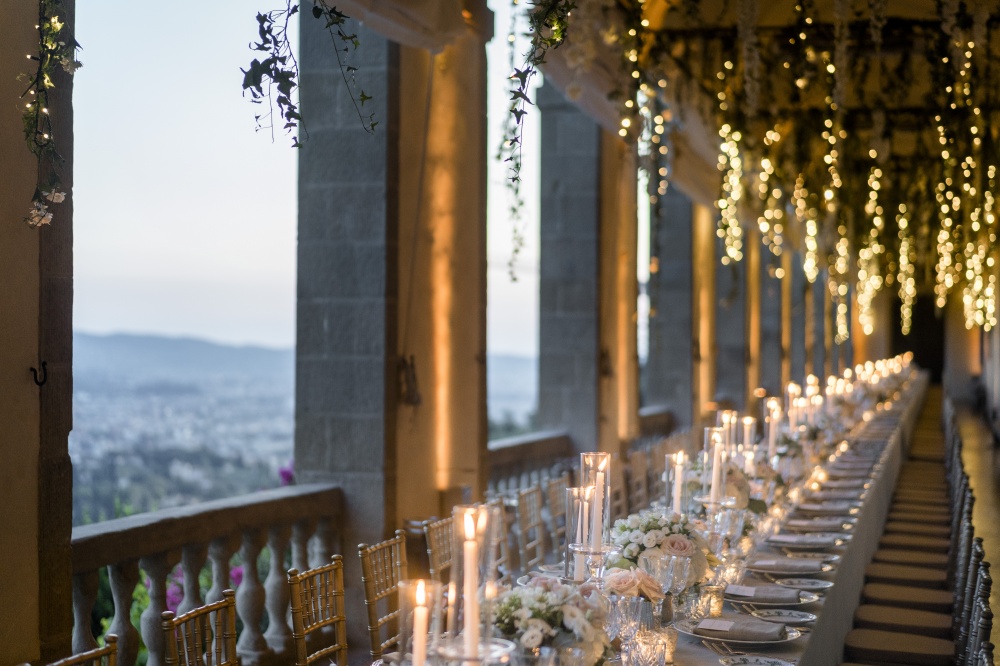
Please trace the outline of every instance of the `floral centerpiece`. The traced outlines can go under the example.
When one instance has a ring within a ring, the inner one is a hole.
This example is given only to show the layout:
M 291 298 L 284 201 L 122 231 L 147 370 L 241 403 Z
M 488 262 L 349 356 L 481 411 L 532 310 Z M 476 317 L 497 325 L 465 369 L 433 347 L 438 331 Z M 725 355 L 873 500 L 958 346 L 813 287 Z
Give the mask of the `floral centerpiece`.
M 589 584 L 577 585 L 562 584 L 556 578 L 536 577 L 525 585 L 501 592 L 493 605 L 491 623 L 499 634 L 527 649 L 545 646 L 579 648 L 585 653 L 582 665 L 589 666 L 601 663 L 610 647 L 610 642 L 603 628 L 606 616 L 606 603 L 595 586 Z
M 706 528 L 703 523 L 679 514 L 666 515 L 659 511 L 647 510 L 616 521 L 613 527 L 611 536 L 614 544 L 622 548 L 622 552 L 617 561 L 610 563 L 611 568 L 633 569 L 637 568 L 640 556 L 652 557 L 677 555 L 691 558 L 691 568 L 689 576 L 689 587 L 699 583 L 708 577 L 711 567 L 717 566 L 719 562 L 711 552 L 705 537 Z
M 629 569 L 616 569 L 606 571 L 604 578 L 604 593 L 630 597 L 639 597 L 652 602 L 661 602 L 665 596 L 659 583 L 648 573 L 641 568 Z

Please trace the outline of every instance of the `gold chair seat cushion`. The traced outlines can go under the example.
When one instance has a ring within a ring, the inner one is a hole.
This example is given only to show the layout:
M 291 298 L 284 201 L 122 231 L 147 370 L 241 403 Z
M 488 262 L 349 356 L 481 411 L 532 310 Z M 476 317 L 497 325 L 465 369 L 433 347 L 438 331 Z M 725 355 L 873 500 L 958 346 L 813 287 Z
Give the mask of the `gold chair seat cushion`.
M 873 562 L 865 567 L 865 578 L 867 582 L 911 585 L 921 587 L 943 589 L 947 584 L 947 572 L 941 568 L 924 567 L 878 562 Z
M 923 513 L 913 510 L 893 510 L 888 515 L 888 521 L 917 522 L 934 525 L 951 525 L 951 515 L 930 513 Z
M 869 603 L 942 613 L 950 613 L 954 602 L 954 596 L 951 591 L 921 587 L 882 583 L 869 583 L 864 586 L 862 594 L 864 601 Z
M 873 561 L 918 566 L 942 568 L 947 567 L 949 563 L 948 554 L 935 552 L 913 551 L 896 548 L 881 548 L 874 553 Z
M 946 639 L 951 638 L 952 618 L 950 614 L 870 604 L 862 604 L 857 609 L 854 616 L 855 627 L 907 633 L 912 633 Z
M 916 522 L 891 520 L 886 523 L 884 532 L 889 533 L 896 533 L 946 538 L 950 536 L 951 532 L 951 525 L 942 525 L 928 524 L 921 522 Z
M 946 554 L 950 547 L 950 540 L 946 538 L 900 534 L 884 534 L 879 542 L 880 547 L 885 548 L 897 548 L 909 550 L 918 550 Z
M 845 642 L 845 654 L 847 659 L 856 661 L 921 666 L 948 666 L 953 662 L 955 649 L 954 643 L 949 640 L 915 634 L 869 629 L 855 629 L 848 633 Z

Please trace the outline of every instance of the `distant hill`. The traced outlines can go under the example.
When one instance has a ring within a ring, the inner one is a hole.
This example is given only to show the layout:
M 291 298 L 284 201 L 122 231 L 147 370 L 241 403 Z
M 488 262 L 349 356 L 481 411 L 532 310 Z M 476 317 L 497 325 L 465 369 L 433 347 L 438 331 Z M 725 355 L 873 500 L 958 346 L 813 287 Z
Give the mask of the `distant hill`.
M 74 376 L 78 382 L 103 381 L 117 377 L 126 378 L 132 383 L 171 382 L 185 383 L 227 378 L 274 382 L 276 388 L 287 388 L 291 390 L 294 385 L 294 349 L 275 349 L 253 346 L 232 346 L 191 338 L 125 334 L 98 335 L 74 332 Z
M 525 422 L 537 406 L 537 388 L 538 366 L 537 358 L 533 357 L 498 354 L 490 354 L 487 359 L 488 367 L 487 381 L 488 403 L 490 417 L 499 420 L 509 415 L 519 422 Z

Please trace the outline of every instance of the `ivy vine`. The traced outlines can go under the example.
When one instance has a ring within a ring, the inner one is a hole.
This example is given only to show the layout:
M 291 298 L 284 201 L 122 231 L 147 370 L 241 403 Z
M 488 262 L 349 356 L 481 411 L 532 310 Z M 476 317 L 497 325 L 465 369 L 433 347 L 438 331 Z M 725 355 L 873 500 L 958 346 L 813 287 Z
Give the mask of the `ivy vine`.
M 285 133 L 291 133 L 300 126 L 307 130 L 295 99 L 300 79 L 299 65 L 288 37 L 289 22 L 299 11 L 299 5 L 287 0 L 285 8 L 256 13 L 259 41 L 250 44 L 251 51 L 262 55 L 252 60 L 247 69 L 240 69 L 244 76 L 242 86 L 245 95 L 249 93 L 252 103 L 266 106 L 268 110 L 255 116 L 258 130 L 270 130 L 273 141 L 275 124 L 280 124 Z M 349 32 L 348 23 L 350 17 L 322 0 L 318 0 L 311 9 L 312 16 L 323 22 L 332 42 L 340 71 L 363 129 L 371 135 L 379 123 L 372 112 L 365 113 L 364 106 L 373 99 L 359 87 L 356 77 L 359 68 L 350 63 L 349 56 L 361 46 L 357 33 Z M 302 142 L 297 134 L 292 134 L 292 147 L 301 147 Z M 275 117 L 275 105 L 277 105 L 277 123 Z
M 28 54 L 27 59 L 38 64 L 33 74 L 22 74 L 18 79 L 29 82 L 20 99 L 25 100 L 25 109 L 22 115 L 24 132 L 27 146 L 38 162 L 38 178 L 29 211 L 24 220 L 32 227 L 48 226 L 54 217 L 49 205 L 62 203 L 65 198 L 58 167 L 64 161 L 57 150 L 50 108 L 50 95 L 56 85 L 57 72 L 61 69 L 72 76 L 83 64 L 75 56 L 80 47 L 66 26 L 66 14 L 61 0 L 40 0 L 38 20 L 38 55 Z

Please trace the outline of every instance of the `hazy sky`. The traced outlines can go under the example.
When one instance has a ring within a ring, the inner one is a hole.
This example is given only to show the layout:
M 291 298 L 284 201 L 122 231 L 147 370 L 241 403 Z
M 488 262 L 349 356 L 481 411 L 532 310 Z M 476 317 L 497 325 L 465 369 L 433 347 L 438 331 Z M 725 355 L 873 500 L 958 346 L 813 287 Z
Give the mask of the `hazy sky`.
M 241 0 L 178 0 L 168 3 L 138 3 L 121 0 L 93 0 L 77 4 L 77 39 L 83 44 L 82 67 L 75 79 L 75 328 L 92 332 L 140 332 L 196 336 L 227 342 L 290 346 L 295 340 L 296 153 L 280 133 L 272 145 L 269 136 L 254 133 L 254 107 L 241 96 L 241 68 L 252 58 L 246 44 L 256 36 L 254 11 L 283 3 L 253 5 Z M 507 275 L 511 233 L 504 200 L 504 166 L 491 163 L 490 186 L 488 341 L 490 350 L 534 355 L 537 345 L 537 186 L 527 190 L 527 244 L 518 263 L 519 282 L 512 283 Z M 492 64 L 490 86 L 490 154 L 494 152 L 507 102 L 506 85 L 508 16 L 498 11 L 496 38 L 488 48 Z M 529 149 L 523 174 L 526 183 L 537 182 L 537 148 Z M 525 140 L 538 146 L 537 114 L 528 117 Z M 491 1 L 497 10 L 506 8 L 507 0 Z

